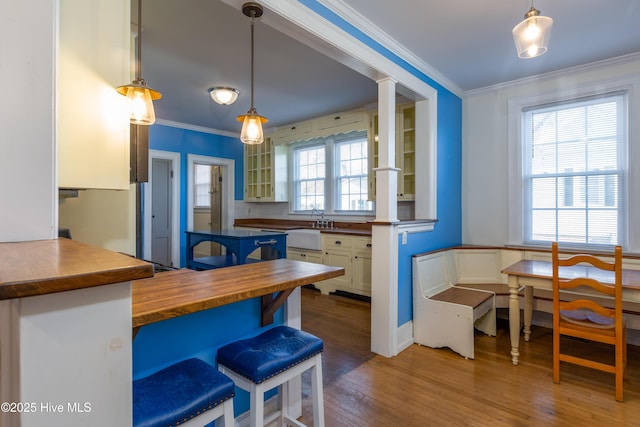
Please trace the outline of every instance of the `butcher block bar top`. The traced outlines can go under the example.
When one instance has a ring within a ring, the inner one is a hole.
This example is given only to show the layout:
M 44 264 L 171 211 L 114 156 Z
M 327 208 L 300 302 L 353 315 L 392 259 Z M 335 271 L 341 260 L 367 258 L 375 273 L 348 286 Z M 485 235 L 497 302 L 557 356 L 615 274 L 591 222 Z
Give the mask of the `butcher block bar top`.
M 143 279 L 153 276 L 153 266 L 146 262 L 118 253 L 63 238 L 58 239 L 7 243 L 0 243 L 0 300 L 35 296 Z
M 203 271 L 195 271 L 186 269 L 157 273 L 154 277 L 133 282 L 132 291 L 132 327 L 137 328 L 152 323 L 256 297 L 263 297 L 263 319 L 272 315 L 296 287 L 339 276 L 344 275 L 343 268 L 286 259 L 274 260 Z M 277 292 L 281 292 L 272 300 L 267 297 Z

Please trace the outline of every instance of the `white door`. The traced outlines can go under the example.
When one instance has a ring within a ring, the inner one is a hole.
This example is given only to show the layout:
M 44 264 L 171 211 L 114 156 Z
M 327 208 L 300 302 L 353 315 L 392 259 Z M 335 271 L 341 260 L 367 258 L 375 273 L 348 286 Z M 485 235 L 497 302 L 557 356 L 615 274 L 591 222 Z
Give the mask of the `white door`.
M 151 261 L 168 266 L 173 266 L 172 253 L 172 185 L 171 181 L 173 177 L 172 167 L 172 162 L 167 159 L 154 158 L 152 161 L 152 181 L 151 189 L 152 195 L 151 206 L 152 210 L 151 217 L 152 222 L 151 231 L 152 235 L 151 244 Z

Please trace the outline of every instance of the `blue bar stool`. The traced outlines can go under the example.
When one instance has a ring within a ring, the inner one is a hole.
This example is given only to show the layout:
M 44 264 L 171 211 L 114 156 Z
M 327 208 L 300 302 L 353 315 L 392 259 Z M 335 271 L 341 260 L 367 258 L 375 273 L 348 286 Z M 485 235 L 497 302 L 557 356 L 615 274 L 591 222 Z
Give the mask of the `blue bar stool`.
M 324 427 L 324 417 L 322 375 L 322 361 L 323 341 L 308 333 L 286 326 L 277 326 L 255 337 L 234 342 L 220 348 L 217 353 L 218 368 L 232 379 L 236 386 L 250 393 L 250 427 L 261 427 L 278 418 L 278 426 L 286 426 L 286 422 L 298 426 L 305 426 L 289 415 L 287 408 L 288 382 L 311 369 L 314 427 Z M 278 386 L 279 410 L 267 419 L 264 418 L 264 393 Z
M 224 427 L 234 427 L 233 399 L 235 391 L 234 382 L 212 366 L 197 358 L 192 358 L 176 363 L 147 377 L 133 381 L 133 423 L 134 427 L 178 426 L 203 426 L 223 416 Z

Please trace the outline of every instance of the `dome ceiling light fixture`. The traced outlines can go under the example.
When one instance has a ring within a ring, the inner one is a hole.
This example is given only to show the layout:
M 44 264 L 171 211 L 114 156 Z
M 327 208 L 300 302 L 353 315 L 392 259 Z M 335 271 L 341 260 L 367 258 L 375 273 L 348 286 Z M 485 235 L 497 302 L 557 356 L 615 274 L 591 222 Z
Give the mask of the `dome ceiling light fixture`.
M 117 92 L 127 97 L 129 101 L 130 115 L 130 123 L 136 125 L 152 125 L 155 121 L 155 113 L 152 101 L 158 100 L 162 97 L 161 93 L 147 86 L 145 81 L 142 77 L 142 43 L 141 39 L 142 25 L 142 0 L 138 0 L 138 12 L 137 35 L 136 40 L 137 44 L 135 64 L 136 71 L 135 78 L 131 84 L 120 86 L 116 88 Z
M 237 99 L 240 92 L 236 89 L 230 87 L 216 86 L 208 89 L 211 99 L 218 104 L 225 106 L 233 104 Z
M 551 29 L 553 24 L 553 19 L 545 16 L 540 16 L 540 11 L 534 8 L 532 0 L 530 9 L 524 16 L 524 20 L 515 26 L 512 31 L 513 36 L 517 52 L 519 58 L 528 59 L 540 56 L 547 52 L 548 45 L 551 33 Z
M 244 144 L 261 144 L 264 139 L 262 124 L 266 123 L 269 119 L 258 114 L 254 106 L 254 19 L 263 16 L 263 8 L 259 3 L 249 2 L 242 5 L 242 10 L 243 14 L 251 18 L 251 102 L 249 111 L 244 115 L 237 116 L 237 120 L 243 123 L 240 139 Z

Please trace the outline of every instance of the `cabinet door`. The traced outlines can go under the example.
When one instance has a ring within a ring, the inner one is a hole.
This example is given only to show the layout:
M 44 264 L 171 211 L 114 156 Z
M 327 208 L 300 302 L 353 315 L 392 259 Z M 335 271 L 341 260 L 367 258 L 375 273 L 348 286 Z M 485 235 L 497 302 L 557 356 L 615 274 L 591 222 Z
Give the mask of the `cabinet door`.
M 260 158 L 259 153 L 260 145 L 245 145 L 245 201 L 254 201 L 259 200 L 259 164 Z
M 412 104 L 399 106 L 398 124 L 396 160 L 396 165 L 400 170 L 398 178 L 398 200 L 415 200 L 415 106 Z
M 370 251 L 357 251 L 354 256 L 353 259 L 352 285 L 354 293 L 369 296 L 371 296 L 371 271 L 372 257 Z
M 369 119 L 368 142 L 368 184 L 368 201 L 375 201 L 376 197 L 376 181 L 375 172 L 373 169 L 378 167 L 378 114 L 376 113 L 371 113 Z
M 345 274 L 328 280 L 334 288 L 352 293 L 351 284 L 352 266 L 351 251 L 326 250 L 324 256 L 324 264 L 331 266 L 341 267 L 345 269 Z
M 273 187 L 272 154 L 272 143 L 271 138 L 265 138 L 264 142 L 259 145 L 259 183 L 258 198 L 262 201 L 269 201 L 273 200 Z
M 131 82 L 130 67 L 130 2 L 126 0 L 66 0 L 59 2 L 59 28 L 57 90 L 57 128 L 58 184 L 60 188 L 107 189 L 129 190 L 129 122 L 126 98 L 116 92 L 115 87 Z

